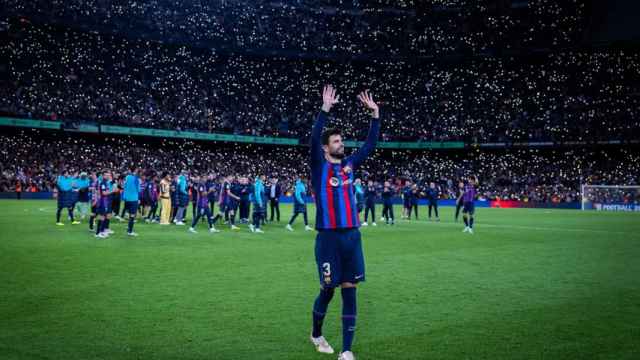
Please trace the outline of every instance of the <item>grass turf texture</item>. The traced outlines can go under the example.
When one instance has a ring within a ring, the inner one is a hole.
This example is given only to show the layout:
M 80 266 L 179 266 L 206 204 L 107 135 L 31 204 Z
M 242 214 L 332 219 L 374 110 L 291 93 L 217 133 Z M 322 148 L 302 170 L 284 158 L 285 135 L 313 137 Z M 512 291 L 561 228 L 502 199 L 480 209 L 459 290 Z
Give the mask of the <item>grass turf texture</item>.
M 221 226 L 221 234 L 208 234 L 205 223 L 198 226 L 199 234 L 188 234 L 185 227 L 136 224 L 137 239 L 125 237 L 125 223 L 111 222 L 116 234 L 107 240 L 95 239 L 85 225 L 55 227 L 53 201 L 18 201 L 0 200 L 0 359 L 333 359 L 337 356 L 317 354 L 309 343 L 312 303 L 319 289 L 313 254 L 315 232 L 304 232 L 299 218 L 292 234 L 283 229 L 291 209 L 285 205 L 281 224 L 268 224 L 263 235 L 249 233 L 245 226 L 238 233 Z M 358 290 L 358 317 L 354 351 L 361 359 L 640 359 L 640 214 L 512 209 L 477 209 L 476 235 L 462 234 L 463 225 L 452 223 L 452 208 L 442 208 L 442 223 L 400 221 L 395 227 L 362 228 L 368 279 Z M 323 333 L 338 351 L 341 345 L 341 301 L 339 292 L 330 306 Z

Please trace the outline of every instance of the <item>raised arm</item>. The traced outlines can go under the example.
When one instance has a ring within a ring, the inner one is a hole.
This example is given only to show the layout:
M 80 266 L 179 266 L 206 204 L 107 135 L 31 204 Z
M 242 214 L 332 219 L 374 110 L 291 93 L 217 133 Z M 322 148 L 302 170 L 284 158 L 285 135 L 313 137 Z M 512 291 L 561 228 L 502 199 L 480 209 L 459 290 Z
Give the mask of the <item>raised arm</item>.
M 311 159 L 312 163 L 317 163 L 321 162 L 323 158 L 323 154 L 321 137 L 329 112 L 334 105 L 339 102 L 339 95 L 336 95 L 336 91 L 331 84 L 324 87 L 322 96 L 323 98 L 323 104 L 321 109 L 313 126 L 311 136 Z
M 372 118 L 368 134 L 365 142 L 362 147 L 347 159 L 347 162 L 351 162 L 354 167 L 359 167 L 375 148 L 380 130 L 380 121 L 379 108 L 367 90 L 358 95 L 358 98 L 365 107 L 370 113 Z

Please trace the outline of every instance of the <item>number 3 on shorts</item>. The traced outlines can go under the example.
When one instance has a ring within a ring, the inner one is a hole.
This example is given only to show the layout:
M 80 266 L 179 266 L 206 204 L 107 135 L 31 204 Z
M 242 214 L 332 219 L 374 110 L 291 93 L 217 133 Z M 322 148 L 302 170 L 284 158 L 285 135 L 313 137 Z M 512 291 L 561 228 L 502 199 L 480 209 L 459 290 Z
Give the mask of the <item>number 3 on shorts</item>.
M 326 262 L 322 264 L 323 271 L 323 275 L 327 277 L 331 276 L 331 270 L 330 263 Z

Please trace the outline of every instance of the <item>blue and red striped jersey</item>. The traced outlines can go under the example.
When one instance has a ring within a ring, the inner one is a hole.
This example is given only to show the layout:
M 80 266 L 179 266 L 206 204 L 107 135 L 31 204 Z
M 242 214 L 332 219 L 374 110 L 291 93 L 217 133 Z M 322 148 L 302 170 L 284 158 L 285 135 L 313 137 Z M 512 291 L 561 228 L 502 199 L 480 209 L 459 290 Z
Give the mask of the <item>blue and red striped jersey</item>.
M 112 187 L 112 186 L 109 181 L 103 179 L 100 183 L 98 188 L 99 194 L 98 206 L 107 207 L 111 201 Z
M 320 111 L 312 130 L 311 143 L 311 181 L 315 192 L 316 214 L 316 230 L 328 230 L 356 228 L 360 226 L 360 221 L 357 210 L 354 191 L 354 172 L 364 161 L 375 148 L 380 129 L 380 119 L 373 119 L 365 142 L 361 148 L 350 156 L 335 164 L 327 161 L 324 156 L 321 137 L 327 118 L 327 113 Z
M 466 184 L 464 188 L 463 201 L 464 202 L 471 202 L 475 201 L 475 197 L 477 196 L 477 192 L 474 186 L 470 184 Z

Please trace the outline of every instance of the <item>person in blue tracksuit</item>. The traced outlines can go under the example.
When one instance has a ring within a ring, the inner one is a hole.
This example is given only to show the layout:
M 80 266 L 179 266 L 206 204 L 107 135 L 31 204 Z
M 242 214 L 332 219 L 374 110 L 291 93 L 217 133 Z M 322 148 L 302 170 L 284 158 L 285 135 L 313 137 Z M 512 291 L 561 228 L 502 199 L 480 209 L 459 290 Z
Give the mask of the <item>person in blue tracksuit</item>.
M 306 231 L 311 231 L 312 229 L 308 224 L 307 206 L 306 203 L 307 192 L 306 187 L 302 178 L 298 178 L 300 179 L 296 180 L 294 191 L 294 212 L 289 222 L 286 227 L 286 230 L 293 231 L 292 225 L 299 214 L 303 215 L 304 222 Z
M 252 232 L 257 233 L 264 233 L 260 228 L 261 224 L 266 216 L 266 203 L 267 201 L 264 183 L 266 179 L 266 175 L 261 175 L 256 178 L 253 187 L 253 191 L 251 192 L 250 199 L 252 201 L 253 205 L 252 223 L 249 227 Z
M 78 189 L 78 196 L 77 207 L 83 220 L 88 214 L 89 210 L 89 205 L 91 193 L 91 181 L 88 176 L 86 172 L 82 172 L 76 180 L 76 185 Z
M 72 189 L 71 189 L 69 202 L 74 212 L 79 199 L 79 189 L 80 191 L 79 182 L 79 177 L 78 173 L 73 173 L 71 177 L 71 179 Z M 74 223 L 78 224 L 81 222 L 76 221 L 75 222 L 71 222 Z
M 188 205 L 189 200 L 188 185 L 188 181 L 186 171 L 183 171 L 181 175 L 178 177 L 177 186 L 176 190 L 177 194 L 178 207 L 174 222 L 177 225 L 185 225 L 184 220 L 186 209 Z
M 128 223 L 127 234 L 130 236 L 138 236 L 134 231 L 133 233 L 133 228 L 139 205 L 139 200 L 140 179 L 138 174 L 138 170 L 134 167 L 132 167 L 129 174 L 125 177 L 124 184 L 124 189 L 122 197 L 124 202 L 125 207 L 129 216 Z
M 358 215 L 359 217 L 364 208 L 364 189 L 363 189 L 361 180 L 359 178 L 354 181 L 355 193 L 356 207 L 357 209 Z
M 60 221 L 61 213 L 62 209 L 67 208 L 68 210 L 68 215 L 73 224 L 79 223 L 74 220 L 74 217 L 72 203 L 72 185 L 73 179 L 70 175 L 68 170 L 64 170 L 62 174 L 58 176 L 56 184 L 57 190 L 57 202 L 56 221 L 56 225 L 61 226 L 65 225 Z

